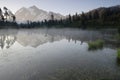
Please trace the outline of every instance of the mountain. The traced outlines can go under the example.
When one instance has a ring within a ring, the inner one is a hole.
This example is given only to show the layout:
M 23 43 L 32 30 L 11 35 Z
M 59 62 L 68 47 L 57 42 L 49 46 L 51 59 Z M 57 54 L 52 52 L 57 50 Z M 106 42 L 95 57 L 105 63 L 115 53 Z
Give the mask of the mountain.
M 63 20 L 64 16 L 58 13 L 50 12 L 45 11 L 36 7 L 37 6 L 32 6 L 28 8 L 26 8 L 24 7 L 20 9 L 15 13 L 16 19 L 18 21 L 28 21 L 26 20 L 35 21 L 42 21 L 46 19 L 46 20 L 50 20 L 51 19 L 51 15 L 54 15 L 54 19 L 60 20 L 62 18 Z
M 64 24 L 70 27 L 76 27 L 76 26 L 80 28 L 86 29 L 87 28 L 116 28 L 114 27 L 118 28 L 120 25 L 120 5 L 116 5 L 118 6 L 104 7 L 102 7 L 91 10 L 88 12 L 82 12 L 82 14 L 77 14 L 70 16 L 69 15 L 66 21 L 68 23 Z
M 106 7 L 102 7 L 91 10 L 90 12 L 92 12 L 96 11 L 96 10 L 100 12 L 100 11 L 104 10 L 113 12 L 118 11 L 120 11 L 120 5 L 115 5 L 117 6 Z

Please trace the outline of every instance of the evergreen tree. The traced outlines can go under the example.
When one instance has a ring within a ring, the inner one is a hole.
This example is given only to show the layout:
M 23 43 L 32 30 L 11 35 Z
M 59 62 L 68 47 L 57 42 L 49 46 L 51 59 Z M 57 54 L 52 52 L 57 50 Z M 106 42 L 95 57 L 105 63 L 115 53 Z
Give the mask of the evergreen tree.
M 52 22 L 54 20 L 54 16 L 52 12 L 51 17 Z
M 5 17 L 6 22 L 9 15 L 7 10 L 9 10 L 5 7 L 2 8 L 5 10 L 4 17 L 5 15 Z
M 2 21 L 2 11 L 0 7 L 0 17 Z
M 70 14 L 69 13 L 68 19 L 70 23 L 72 22 L 72 18 Z
M 17 21 L 16 20 L 16 18 L 14 14 L 12 17 L 13 18 L 13 22 Z
M 107 15 L 107 11 L 104 9 L 103 9 L 99 12 L 99 16 L 102 23 L 104 22 Z
M 85 25 L 85 22 L 86 18 L 84 12 L 82 12 L 81 17 L 81 24 L 84 25 Z

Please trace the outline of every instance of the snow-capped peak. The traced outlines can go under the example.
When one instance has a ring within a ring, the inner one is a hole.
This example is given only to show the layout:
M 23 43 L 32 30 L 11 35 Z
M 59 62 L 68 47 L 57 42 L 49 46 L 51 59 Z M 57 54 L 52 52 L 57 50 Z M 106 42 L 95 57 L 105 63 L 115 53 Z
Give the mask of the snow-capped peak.
M 15 13 L 17 20 L 18 21 L 28 21 L 26 20 L 35 21 L 42 21 L 46 19 L 46 20 L 50 20 L 51 18 L 51 14 L 53 14 L 55 19 L 59 20 L 60 19 L 65 17 L 61 15 L 62 14 L 52 12 L 48 12 L 38 8 L 39 7 L 34 6 L 30 6 L 32 7 L 26 8 L 24 7 L 20 9 Z
M 38 10 L 40 9 L 35 6 L 32 6 L 27 9 L 30 9 Z

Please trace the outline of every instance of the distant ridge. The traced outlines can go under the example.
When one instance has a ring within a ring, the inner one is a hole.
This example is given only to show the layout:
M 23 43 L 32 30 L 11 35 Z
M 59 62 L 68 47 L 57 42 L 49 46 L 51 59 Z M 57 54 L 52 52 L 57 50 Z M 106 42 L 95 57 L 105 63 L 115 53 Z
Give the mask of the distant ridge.
M 48 12 L 38 8 L 39 7 L 33 6 L 32 6 L 28 8 L 23 7 L 20 9 L 15 13 L 16 19 L 18 21 L 28 21 L 26 20 L 33 21 L 42 21 L 46 19 L 46 20 L 50 20 L 51 18 L 52 13 L 54 15 L 54 19 L 55 19 L 59 20 L 64 18 L 64 16 L 58 13 L 50 12 Z

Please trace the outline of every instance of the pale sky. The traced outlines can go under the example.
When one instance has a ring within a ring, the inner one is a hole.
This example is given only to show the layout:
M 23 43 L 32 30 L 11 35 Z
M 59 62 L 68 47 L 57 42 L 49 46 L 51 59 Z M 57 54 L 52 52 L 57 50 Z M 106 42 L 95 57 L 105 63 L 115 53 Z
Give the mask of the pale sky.
M 15 13 L 16 11 L 22 7 L 27 7 L 27 8 L 34 5 L 41 9 L 48 11 L 52 11 L 58 13 L 62 13 L 60 14 L 66 15 L 70 13 L 71 14 L 73 14 L 77 12 L 80 13 L 83 11 L 85 12 L 99 7 L 107 7 L 116 5 L 120 5 L 120 0 L 0 0 L 0 7 L 2 8 L 4 6 L 8 7 L 9 9 Z

